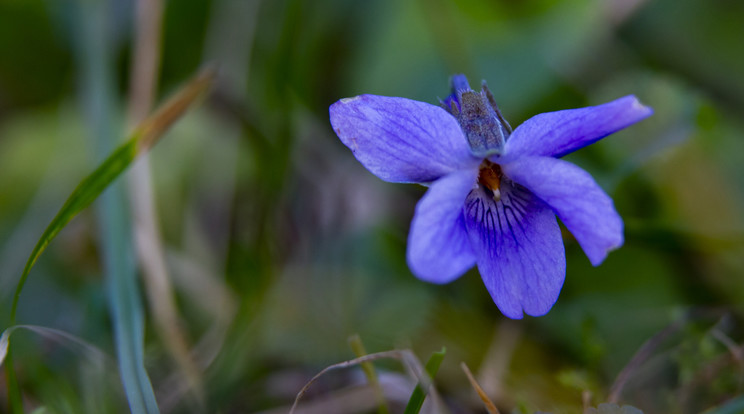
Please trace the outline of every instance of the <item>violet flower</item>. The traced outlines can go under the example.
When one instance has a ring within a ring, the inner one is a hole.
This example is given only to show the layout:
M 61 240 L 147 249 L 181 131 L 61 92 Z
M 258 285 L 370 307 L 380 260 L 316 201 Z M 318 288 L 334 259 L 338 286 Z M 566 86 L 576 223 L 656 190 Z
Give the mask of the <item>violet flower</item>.
M 368 170 L 385 181 L 428 185 L 429 189 L 417 205 L 408 240 L 407 259 L 410 269 L 420 279 L 435 283 L 449 283 L 476 264 L 488 291 L 503 314 L 511 318 L 521 318 L 524 312 L 535 317 L 547 313 L 556 301 L 564 281 L 566 269 L 564 248 L 556 214 L 581 246 L 593 265 L 599 265 L 610 251 L 623 244 L 623 224 L 610 198 L 584 170 L 558 158 L 650 116 L 652 111 L 631 95 L 602 105 L 540 114 L 529 119 L 513 131 L 501 114 L 484 82 L 481 93 L 471 90 L 465 77 L 458 74 L 452 78 L 452 94 L 439 106 L 402 98 L 365 95 L 340 100 L 329 107 L 331 124 L 341 140 Z

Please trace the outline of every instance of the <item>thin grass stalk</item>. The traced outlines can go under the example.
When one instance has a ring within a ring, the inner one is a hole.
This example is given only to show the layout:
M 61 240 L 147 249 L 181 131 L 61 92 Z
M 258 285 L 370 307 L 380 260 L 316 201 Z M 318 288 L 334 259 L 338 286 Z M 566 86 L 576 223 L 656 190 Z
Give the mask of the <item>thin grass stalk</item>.
M 131 168 L 129 192 L 134 223 L 136 252 L 141 266 L 145 290 L 158 334 L 175 362 L 181 376 L 185 378 L 199 405 L 203 405 L 204 397 L 200 375 L 200 371 L 190 355 L 188 342 L 180 324 L 170 276 L 165 260 L 165 255 L 156 210 L 152 178 L 148 155 L 144 155 L 142 160 Z M 128 123 L 133 126 L 142 121 L 151 111 L 156 90 L 160 63 L 162 20 L 163 5 L 161 0 L 137 0 L 136 5 L 134 43 L 128 106 Z

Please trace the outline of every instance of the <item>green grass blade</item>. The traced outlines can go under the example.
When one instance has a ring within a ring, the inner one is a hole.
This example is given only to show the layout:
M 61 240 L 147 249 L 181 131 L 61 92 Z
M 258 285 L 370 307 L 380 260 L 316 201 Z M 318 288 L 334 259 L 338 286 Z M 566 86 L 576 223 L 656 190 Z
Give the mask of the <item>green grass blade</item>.
M 79 184 L 47 227 L 33 249 L 25 265 L 14 294 L 11 311 L 11 325 L 16 325 L 16 315 L 21 293 L 33 266 L 55 236 L 79 213 L 88 206 L 140 155 L 148 151 L 177 119 L 201 96 L 210 88 L 215 76 L 215 70 L 207 69 L 199 74 L 154 113 L 137 127 L 126 142 L 115 150 L 88 176 Z M 12 412 L 23 413 L 18 385 L 13 367 L 11 347 L 9 343 L 5 364 L 8 383 L 8 389 Z M 122 349 L 133 358 L 142 358 L 142 347 L 130 347 L 142 338 L 133 338 L 123 333 L 117 333 L 117 338 L 130 339 L 131 344 Z M 138 308 L 131 300 L 120 303 L 123 317 L 131 317 L 134 323 L 139 317 L 141 325 L 141 317 L 137 315 L 123 315 L 123 313 Z M 141 370 L 135 369 L 132 375 L 141 375 Z M 132 363 L 129 356 L 122 363 Z M 112 205 L 122 207 L 115 199 Z M 133 279 L 131 283 L 137 286 Z
M 421 383 L 418 383 L 414 390 L 405 409 L 404 414 L 418 414 L 422 406 L 426 396 L 426 392 Z M 446 353 L 446 348 L 443 348 L 441 351 L 433 353 L 425 365 L 425 370 L 432 382 L 437 373 Z
M 14 295 L 11 313 L 11 322 L 15 324 L 17 307 L 21 292 L 32 268 L 41 254 L 58 233 L 64 228 L 67 223 L 86 207 L 91 204 L 106 187 L 127 168 L 136 156 L 136 140 L 132 139 L 120 147 L 110 156 L 90 175 L 84 179 L 74 191 L 54 218 L 44 232 L 34 248 L 25 266 Z
M 128 140 L 113 152 L 96 170 L 83 180 L 73 192 L 48 226 L 36 244 L 25 266 L 15 291 L 11 312 L 11 324 L 15 324 L 17 307 L 20 295 L 30 272 L 37 260 L 49 244 L 68 222 L 89 205 L 134 161 L 136 157 L 150 149 L 162 135 L 186 110 L 195 101 L 209 88 L 214 77 L 214 70 L 206 70 L 192 80 L 170 100 L 165 104 L 153 115 L 141 123 L 130 136 Z

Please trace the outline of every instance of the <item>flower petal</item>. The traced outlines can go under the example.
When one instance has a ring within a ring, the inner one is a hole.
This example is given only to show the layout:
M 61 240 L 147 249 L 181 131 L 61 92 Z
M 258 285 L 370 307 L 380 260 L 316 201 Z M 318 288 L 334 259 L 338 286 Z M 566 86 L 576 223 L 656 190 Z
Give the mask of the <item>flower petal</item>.
M 614 207 L 612 199 L 598 186 L 589 173 L 568 162 L 548 157 L 526 157 L 501 166 L 506 176 L 530 190 L 553 209 L 579 243 L 594 266 L 599 265 L 611 250 L 620 247 L 623 243 L 623 222 Z
M 494 301 L 503 314 L 514 319 L 522 318 L 524 312 L 530 315 L 537 316 L 547 313 L 556 301 L 565 278 L 566 262 L 562 239 L 555 215 L 542 201 L 523 188 L 502 181 L 500 202 L 494 201 L 493 196 L 481 187 L 472 191 L 466 199 L 465 221 L 472 247 L 476 254 L 478 267 L 484 282 Z
M 357 159 L 370 171 L 383 180 L 394 182 L 430 182 L 456 170 L 477 166 L 480 161 L 471 155 L 467 141 L 455 118 L 440 107 L 417 101 L 401 98 L 370 95 L 363 95 L 353 98 L 342 99 L 330 106 L 330 119 L 334 130 L 345 145 L 351 149 Z
M 409 267 L 418 278 L 432 283 L 447 283 L 457 278 L 475 264 L 475 256 L 471 248 L 464 225 L 462 211 L 466 196 L 472 190 L 478 174 L 477 169 L 458 171 L 434 182 L 425 195 L 418 203 L 409 234 L 407 256 Z
M 526 155 L 560 157 L 586 146 L 639 121 L 651 115 L 654 110 L 641 104 L 634 95 L 630 95 L 605 104 L 597 106 L 539 114 L 529 119 L 515 129 L 505 145 L 505 153 L 508 159 L 514 159 Z

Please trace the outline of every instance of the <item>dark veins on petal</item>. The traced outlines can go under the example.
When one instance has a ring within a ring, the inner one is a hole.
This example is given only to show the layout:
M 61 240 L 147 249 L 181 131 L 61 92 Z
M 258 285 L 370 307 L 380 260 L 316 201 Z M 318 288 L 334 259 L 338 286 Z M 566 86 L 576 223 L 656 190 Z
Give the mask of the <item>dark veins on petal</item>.
M 560 231 L 553 211 L 541 200 L 525 188 L 504 177 L 500 184 L 500 199 L 494 199 L 493 194 L 485 185 L 480 184 L 468 194 L 462 212 L 468 237 L 476 257 L 477 265 L 487 289 L 501 311 L 510 318 L 521 318 L 523 312 L 535 316 L 545 314 L 554 304 L 564 280 L 565 272 L 565 257 Z
M 495 200 L 493 192 L 489 189 L 481 185 L 470 192 L 466 200 L 464 212 L 466 217 L 470 218 L 472 224 L 478 225 L 486 231 L 480 232 L 483 244 L 490 249 L 496 249 L 497 240 L 508 236 L 518 248 L 520 244 L 520 240 L 524 241 L 526 235 L 523 222 L 523 218 L 535 203 L 534 196 L 525 189 L 510 182 L 503 182 L 500 200 Z M 520 232 L 519 236 L 514 232 Z

